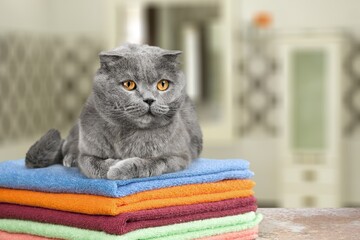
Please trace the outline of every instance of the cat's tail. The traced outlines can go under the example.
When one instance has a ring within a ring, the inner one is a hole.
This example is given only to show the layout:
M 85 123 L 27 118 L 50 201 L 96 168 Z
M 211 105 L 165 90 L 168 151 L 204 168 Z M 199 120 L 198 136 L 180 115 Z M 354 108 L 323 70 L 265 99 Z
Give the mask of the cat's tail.
M 40 168 L 49 166 L 57 163 L 61 163 L 63 158 L 62 151 L 62 146 L 64 142 L 61 138 L 61 136 L 58 130 L 51 129 L 43 136 L 36 142 L 32 145 L 26 154 L 25 163 L 27 168 Z

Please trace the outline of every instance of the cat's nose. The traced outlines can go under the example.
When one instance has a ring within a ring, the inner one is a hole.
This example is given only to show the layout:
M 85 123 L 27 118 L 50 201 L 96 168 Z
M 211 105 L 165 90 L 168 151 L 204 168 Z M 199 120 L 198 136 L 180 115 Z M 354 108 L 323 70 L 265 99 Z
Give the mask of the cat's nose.
M 149 105 L 149 106 L 156 100 L 152 99 L 144 99 L 143 101 Z

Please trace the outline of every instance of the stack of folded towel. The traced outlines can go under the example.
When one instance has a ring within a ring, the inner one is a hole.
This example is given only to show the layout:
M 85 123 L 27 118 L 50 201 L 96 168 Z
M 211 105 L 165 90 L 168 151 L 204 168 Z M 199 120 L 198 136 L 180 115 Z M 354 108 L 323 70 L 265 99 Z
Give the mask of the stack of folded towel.
M 121 180 L 89 179 L 82 175 L 77 168 L 67 168 L 60 165 L 54 165 L 47 168 L 33 169 L 27 169 L 24 164 L 24 160 L 10 161 L 0 163 L 0 239 L 82 239 L 86 240 L 117 239 L 124 239 L 128 240 L 137 239 L 205 239 L 209 240 L 222 239 L 256 239 L 258 232 L 258 226 L 262 218 L 261 214 L 256 213 L 257 206 L 253 190 L 255 184 L 250 178 L 254 175 L 249 169 L 249 162 L 242 160 L 220 160 L 196 159 L 188 169 L 155 177 Z

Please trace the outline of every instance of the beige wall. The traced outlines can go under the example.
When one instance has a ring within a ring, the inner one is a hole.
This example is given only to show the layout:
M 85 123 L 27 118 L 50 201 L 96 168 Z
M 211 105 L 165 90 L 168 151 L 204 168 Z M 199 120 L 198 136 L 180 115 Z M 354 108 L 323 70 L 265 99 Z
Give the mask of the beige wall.
M 47 25 L 48 19 L 47 10 L 49 1 L 45 0 L 0 0 L 0 32 L 11 31 L 29 31 L 42 32 L 47 31 L 48 26 Z
M 107 16 L 106 12 L 108 4 L 108 0 L 51 0 L 0 0 L 0 32 L 15 31 L 38 32 L 77 34 L 105 35 L 107 31 Z
M 283 0 L 270 0 L 266 1 L 262 0 L 242 0 L 242 16 L 244 20 L 248 20 L 252 18 L 253 14 L 259 11 L 269 11 L 276 17 L 274 20 L 274 27 L 279 29 L 286 28 L 290 29 L 305 28 L 339 28 L 359 30 L 360 14 L 359 15 L 360 1 L 356 0 L 297 0 L 293 1 Z

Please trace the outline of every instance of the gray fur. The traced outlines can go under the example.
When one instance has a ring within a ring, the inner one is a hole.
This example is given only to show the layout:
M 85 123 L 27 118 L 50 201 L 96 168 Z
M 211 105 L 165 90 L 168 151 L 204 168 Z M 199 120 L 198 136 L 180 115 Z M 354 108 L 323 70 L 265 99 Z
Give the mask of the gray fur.
M 56 129 L 51 129 L 43 136 L 36 142 L 32 145 L 26 155 L 26 166 L 29 168 L 35 168 L 46 167 L 61 162 L 62 156 L 61 151 L 61 147 L 63 143 L 59 131 L 55 130 Z M 38 161 L 39 158 L 42 161 Z
M 180 52 L 166 50 L 156 47 L 141 45 L 129 44 L 100 54 L 101 66 L 94 79 L 93 90 L 83 108 L 79 120 L 73 128 L 64 143 L 56 142 L 63 158 L 63 165 L 68 166 L 78 166 L 85 175 L 91 178 L 125 179 L 154 176 L 181 170 L 187 167 L 193 159 L 198 157 L 202 149 L 202 134 L 196 116 L 193 104 L 185 92 L 185 78 L 176 59 Z M 28 167 L 39 166 L 44 159 L 43 154 L 37 155 L 38 150 L 34 151 L 32 146 L 27 155 L 32 156 L 27 162 L 34 162 L 36 158 L 41 163 L 33 164 Z M 162 92 L 156 89 L 156 83 L 163 78 L 170 81 L 169 89 Z M 121 82 L 127 80 L 134 80 L 138 87 L 132 91 L 128 91 L 122 87 Z M 149 99 L 154 101 L 151 105 L 143 101 Z M 36 143 L 38 149 L 43 145 Z

